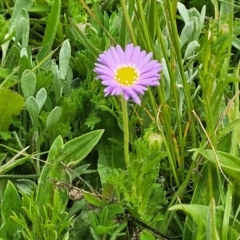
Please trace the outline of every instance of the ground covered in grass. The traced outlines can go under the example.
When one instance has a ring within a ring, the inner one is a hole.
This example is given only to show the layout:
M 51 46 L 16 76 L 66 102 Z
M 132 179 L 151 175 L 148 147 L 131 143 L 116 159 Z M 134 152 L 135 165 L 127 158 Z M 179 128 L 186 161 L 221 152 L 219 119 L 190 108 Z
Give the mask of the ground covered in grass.
M 239 14 L 240 2 L 236 0 L 218 1 L 137 0 L 133 1 L 121 0 L 0 0 L 0 43 L 1 47 L 0 74 L 0 240 L 152 240 L 156 239 L 215 240 L 235 240 L 240 238 L 240 178 L 239 81 L 240 29 Z

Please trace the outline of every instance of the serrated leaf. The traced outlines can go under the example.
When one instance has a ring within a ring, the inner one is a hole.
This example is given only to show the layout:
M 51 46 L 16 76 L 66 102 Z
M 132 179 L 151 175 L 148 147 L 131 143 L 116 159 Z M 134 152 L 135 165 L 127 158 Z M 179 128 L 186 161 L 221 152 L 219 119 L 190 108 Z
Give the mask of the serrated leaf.
M 86 125 L 91 129 L 89 130 L 93 130 L 96 124 L 100 122 L 101 120 L 102 119 L 97 116 L 93 114 L 94 115 L 90 115 L 86 120 L 85 125 Z

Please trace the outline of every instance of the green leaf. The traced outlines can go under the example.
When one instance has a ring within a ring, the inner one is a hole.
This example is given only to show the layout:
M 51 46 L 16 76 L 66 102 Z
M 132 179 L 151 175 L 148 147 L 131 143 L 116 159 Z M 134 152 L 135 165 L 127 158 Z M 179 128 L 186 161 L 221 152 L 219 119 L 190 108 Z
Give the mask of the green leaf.
M 234 120 L 227 125 L 225 126 L 224 127 L 218 134 L 217 136 L 217 140 L 220 141 L 222 137 L 226 136 L 227 134 L 231 133 L 231 132 L 238 123 L 239 125 L 239 119 L 236 119 Z
M 56 35 L 57 29 L 59 23 L 60 17 L 61 4 L 61 0 L 54 0 L 49 16 L 48 15 L 47 25 L 45 29 L 44 36 L 42 43 L 42 46 L 45 46 L 47 43 L 48 45 L 48 51 L 50 52 L 51 49 Z
M 21 76 L 23 72 L 27 69 L 32 69 L 32 63 L 30 54 L 29 49 L 25 48 L 22 48 L 20 52 L 20 58 L 19 63 L 20 67 L 19 69 L 19 73 Z
M 236 37 L 234 37 L 232 41 L 232 44 L 236 49 L 240 50 L 240 39 Z
M 93 130 L 96 124 L 100 122 L 101 122 L 101 118 L 100 118 L 97 116 L 93 114 L 91 115 L 86 119 L 85 124 L 86 125 L 91 129 L 89 130 Z
M 191 36 L 193 32 L 194 26 L 193 22 L 191 21 L 187 23 L 186 23 L 181 33 L 180 37 L 180 41 L 181 47 L 187 42 L 191 39 Z
M 105 129 L 106 129 L 100 144 L 99 145 L 98 171 L 100 178 L 102 186 L 105 186 L 106 180 L 106 178 L 110 172 L 114 169 L 121 168 L 125 168 L 125 163 L 123 155 L 122 135 L 122 131 L 120 130 L 118 125 L 116 121 L 109 113 L 105 112 L 102 116 L 102 119 L 105 119 L 102 123 L 101 127 Z M 114 138 L 115 142 L 114 141 L 110 141 L 109 138 Z M 117 142 L 118 140 L 120 143 L 119 145 Z
M 223 152 L 218 151 L 216 152 L 218 159 L 219 163 L 224 172 L 228 174 L 231 177 L 237 182 L 240 184 L 239 176 L 240 174 L 240 159 L 230 154 Z M 214 150 L 205 149 L 201 151 L 200 150 L 200 154 L 207 159 L 212 162 L 216 164 L 217 162 L 216 157 L 213 151 Z
M 20 158 L 14 161 L 9 161 L 0 167 L 0 174 L 3 174 L 11 170 L 17 166 L 18 166 L 24 163 L 28 160 L 29 160 L 30 156 L 25 157 L 21 158 Z
M 39 111 L 40 111 L 45 102 L 47 98 L 47 92 L 45 88 L 41 88 L 38 92 L 36 96 L 36 101 L 39 107 Z
M 227 236 L 230 229 L 229 227 L 230 225 L 230 220 L 233 204 L 232 206 L 233 194 L 234 187 L 233 185 L 229 183 L 227 186 L 227 191 L 225 199 L 226 199 L 225 209 L 224 214 L 222 228 L 222 238 L 224 239 L 228 239 L 228 237 Z
M 96 233 L 99 235 L 101 235 L 105 234 L 109 232 L 112 232 L 118 225 L 107 226 L 106 228 L 106 226 L 98 225 L 96 229 Z
M 9 26 L 8 22 L 3 15 L 0 15 L 0 30 L 1 28 L 0 37 L 0 44 L 1 46 L 4 42 L 5 44 L 5 37 L 8 32 Z
M 184 4 L 183 4 L 179 2 L 177 2 L 177 7 L 180 14 L 183 19 L 183 20 L 185 23 L 185 24 L 189 22 L 189 17 L 188 12 Z
M 59 155 L 60 159 L 58 159 L 69 166 L 74 166 L 78 164 L 92 151 L 93 147 L 97 144 L 101 137 L 104 131 L 105 130 L 96 130 L 83 135 L 66 143 L 63 149 Z
M 31 97 L 27 98 L 26 103 L 26 109 L 28 110 L 33 126 L 36 132 L 38 125 L 38 117 L 39 113 L 40 109 L 39 111 L 39 106 L 36 100 L 33 96 L 29 96 Z
M 59 59 L 59 70 L 61 79 L 65 79 L 69 65 L 69 63 L 71 55 L 71 48 L 70 44 L 68 40 L 65 40 L 62 45 L 61 50 L 60 48 Z
M 207 206 L 195 204 L 177 204 L 169 208 L 169 211 L 173 211 L 182 210 L 186 215 L 190 216 L 193 221 L 195 225 L 194 226 L 198 228 L 193 232 L 198 235 L 202 235 L 202 238 L 199 239 L 206 239 L 206 231 L 205 229 L 207 221 L 207 215 L 209 207 Z M 195 239 L 197 238 L 193 238 L 191 239 Z
M 12 15 L 11 19 L 10 32 L 17 26 L 19 22 L 23 15 L 22 9 L 27 10 L 32 6 L 33 1 L 31 0 L 20 0 L 16 1 L 16 2 L 14 6 Z M 28 11 L 24 11 L 25 13 Z
M 120 47 L 125 47 L 126 43 L 126 38 L 127 34 L 126 27 L 126 21 L 123 13 L 121 11 L 121 19 L 120 24 L 121 24 L 119 28 L 120 29 L 119 32 L 120 30 L 119 37 L 119 44 L 122 46 Z
M 21 87 L 23 94 L 24 98 L 26 99 L 34 94 L 35 89 L 36 85 L 36 78 L 35 74 L 31 71 L 27 69 L 23 72 L 21 80 Z
M 58 136 L 53 143 L 49 151 L 47 161 L 44 167 L 41 172 L 41 174 L 39 180 L 37 192 L 36 197 L 36 204 L 40 207 L 41 211 L 43 211 L 42 206 L 47 204 L 52 205 L 53 201 L 52 197 L 55 190 L 54 186 L 55 185 L 48 180 L 50 180 L 56 178 L 60 180 L 60 181 L 67 178 L 61 167 L 61 165 L 58 160 L 58 156 L 61 149 L 63 149 L 63 139 L 59 136 Z
M 207 239 L 212 239 L 219 240 L 218 232 L 217 229 L 216 225 L 217 221 L 222 223 L 222 218 L 218 218 L 217 220 L 216 210 L 216 207 L 215 200 L 213 197 L 210 201 L 210 202 L 207 215 L 206 230 L 207 228 Z
M 79 163 L 91 152 L 93 148 L 98 142 L 103 134 L 103 130 L 95 130 L 97 131 L 90 132 L 70 141 L 63 145 L 63 140 L 60 136 L 56 138 L 52 145 L 48 156 L 47 161 L 41 173 L 39 181 L 39 185 L 36 198 L 37 203 L 40 208 L 44 205 L 53 205 L 53 194 L 55 190 L 55 184 L 49 180 L 55 180 L 59 181 L 70 182 L 70 177 L 67 173 L 65 165 L 75 165 Z M 63 189 L 61 192 L 61 197 L 63 203 L 68 200 L 68 196 L 66 190 Z M 43 211 L 43 209 L 40 210 Z
M 5 239 L 14 239 L 14 235 L 15 235 L 17 231 L 21 229 L 21 227 L 14 222 L 11 218 L 12 215 L 13 217 L 13 211 L 16 215 L 20 214 L 22 203 L 21 205 L 21 200 L 17 191 L 13 184 L 9 181 L 8 181 L 6 189 L 4 193 L 3 198 L 1 204 L 1 216 L 2 220 L 1 223 L 0 236 L 4 238 Z
M 68 230 L 62 239 L 63 240 L 69 240 L 70 239 L 69 236 L 69 232 Z
M 155 240 L 154 234 L 153 236 L 149 231 L 144 230 L 144 231 L 140 233 L 140 240 Z
M 195 41 L 190 42 L 187 47 L 185 52 L 184 59 L 186 59 L 192 55 L 193 55 L 195 50 L 200 47 L 199 43 L 198 42 L 194 40 Z
M 60 118 L 62 114 L 62 109 L 58 106 L 56 106 L 50 113 L 47 118 L 46 125 L 46 129 L 48 129 L 52 127 L 57 123 Z
M 94 206 L 98 206 L 99 207 L 103 205 L 103 202 L 95 196 L 89 193 L 85 192 L 84 191 L 83 195 L 87 202 Z
M 22 47 L 26 48 L 28 46 L 29 36 L 30 26 L 29 17 L 27 11 L 24 9 L 20 10 L 24 13 L 22 13 L 23 16 L 19 21 L 15 29 L 16 33 L 15 43 L 18 43 L 21 39 Z
M 94 56 L 98 56 L 101 52 L 100 50 L 93 45 L 85 35 L 74 22 L 71 22 L 74 28 L 75 32 L 76 39 L 82 43 L 85 47 L 91 51 Z
M 78 167 L 74 168 L 74 172 L 70 171 L 68 171 L 68 173 L 70 177 L 71 181 L 77 178 L 79 178 L 77 177 L 83 174 L 87 174 L 92 173 L 98 172 L 97 171 L 93 169 L 89 170 L 87 168 L 92 164 L 85 164 L 83 165 L 82 165 Z
M 155 12 L 153 11 L 155 11 L 157 7 L 156 5 L 156 1 L 150 1 L 148 2 L 147 11 L 146 20 L 149 33 L 149 37 L 150 36 L 154 39 L 156 32 L 156 17 L 153 17 L 157 15 L 153 13 Z
M 4 88 L 0 88 L 0 131 L 7 131 L 9 126 L 11 123 L 12 116 L 15 114 L 16 115 L 20 112 L 24 105 L 24 101 L 23 97 L 16 93 L 8 89 Z
M 216 177 L 215 181 L 212 181 L 211 190 L 210 187 L 209 181 L 210 181 L 208 168 L 210 167 L 207 165 L 211 163 L 206 163 L 201 172 L 201 177 L 197 182 L 191 201 L 192 206 L 193 205 L 203 205 L 208 206 L 210 201 L 211 197 L 218 199 L 220 198 L 220 192 L 223 191 L 221 182 L 219 178 L 220 177 Z M 194 224 L 198 225 L 198 223 L 193 223 L 192 219 L 191 218 L 187 218 L 184 230 L 184 239 L 197 239 L 193 237 L 197 234 L 193 232 L 191 229 L 195 227 Z M 212 168 L 212 176 L 219 176 L 219 173 L 218 173 L 216 168 Z M 206 224 L 201 227 L 206 226 Z M 201 235 L 201 231 L 199 230 L 199 231 Z
M 53 82 L 53 88 L 55 95 L 56 102 L 62 95 L 62 90 L 64 85 L 64 81 L 62 79 L 61 81 L 60 73 L 58 69 L 58 66 L 57 65 L 53 65 L 52 67 L 52 71 L 54 75 L 52 82 Z

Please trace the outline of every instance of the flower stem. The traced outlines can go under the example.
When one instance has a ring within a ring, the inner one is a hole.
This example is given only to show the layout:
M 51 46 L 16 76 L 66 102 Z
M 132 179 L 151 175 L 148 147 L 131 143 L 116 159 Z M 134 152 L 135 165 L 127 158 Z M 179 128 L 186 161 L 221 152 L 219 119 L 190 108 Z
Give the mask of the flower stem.
M 128 118 L 127 101 L 125 100 L 123 96 L 122 97 L 122 108 L 123 120 L 123 124 L 124 140 L 124 155 L 126 166 L 127 170 L 128 169 L 130 164 L 129 153 L 129 135 Z

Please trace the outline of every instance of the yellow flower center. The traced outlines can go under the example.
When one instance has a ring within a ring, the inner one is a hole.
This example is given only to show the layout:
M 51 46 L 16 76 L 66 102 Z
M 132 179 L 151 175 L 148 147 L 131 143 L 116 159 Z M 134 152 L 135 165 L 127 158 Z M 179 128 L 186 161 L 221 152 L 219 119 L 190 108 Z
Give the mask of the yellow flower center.
M 122 66 L 124 67 L 119 67 L 115 72 L 115 80 L 119 82 L 122 86 L 131 86 L 138 80 L 139 74 L 138 70 L 136 68 L 129 66 Z

